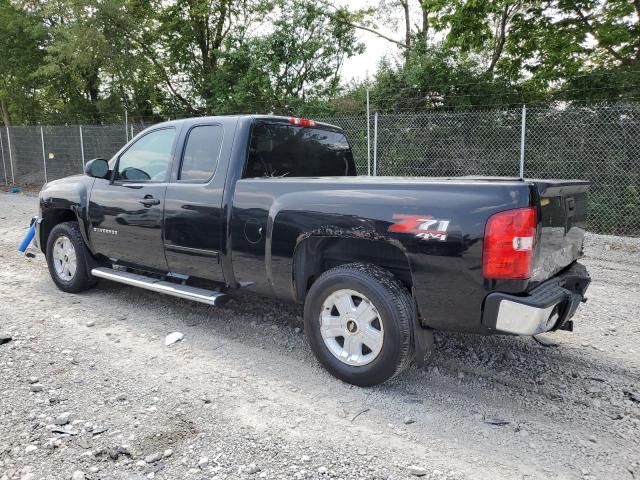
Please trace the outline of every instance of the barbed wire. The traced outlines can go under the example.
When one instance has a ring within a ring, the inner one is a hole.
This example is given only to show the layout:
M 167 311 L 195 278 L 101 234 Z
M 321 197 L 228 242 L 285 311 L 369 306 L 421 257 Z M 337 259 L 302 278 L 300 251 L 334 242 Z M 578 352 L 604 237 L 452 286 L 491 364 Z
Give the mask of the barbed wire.
M 637 91 L 603 98 L 575 98 L 570 94 L 575 93 L 585 97 L 590 93 L 620 90 L 615 85 L 585 89 L 576 88 L 553 92 L 543 98 L 528 98 L 515 92 L 473 93 L 457 94 L 432 92 L 425 95 L 403 96 L 380 96 L 371 91 L 369 111 L 394 112 L 456 111 L 508 110 L 518 108 L 525 104 L 529 107 L 565 108 L 572 107 L 623 105 L 627 102 L 640 102 L 640 96 Z M 365 99 L 352 96 L 344 96 L 326 100 L 323 104 L 309 104 L 274 106 L 263 103 L 238 107 L 234 113 L 229 113 L 225 110 L 199 113 L 174 111 L 140 114 L 135 111 L 115 110 L 105 110 L 87 114 L 46 111 L 37 119 L 22 120 L 18 125 L 66 125 L 70 124 L 103 125 L 122 123 L 133 124 L 156 123 L 173 119 L 200 116 L 231 115 L 236 114 L 260 114 L 322 116 L 333 116 L 363 114 L 367 108 Z M 630 84 L 629 88 L 640 88 L 640 84 Z

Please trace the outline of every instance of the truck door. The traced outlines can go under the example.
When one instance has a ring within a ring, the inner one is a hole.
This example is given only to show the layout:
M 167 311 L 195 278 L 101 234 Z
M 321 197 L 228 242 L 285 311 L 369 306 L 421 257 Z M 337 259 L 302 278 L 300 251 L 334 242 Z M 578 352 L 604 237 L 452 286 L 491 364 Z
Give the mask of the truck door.
M 176 137 L 176 129 L 172 127 L 164 127 L 148 132 L 133 142 L 119 155 L 114 166 L 114 172 L 111 179 L 96 179 L 90 195 L 89 214 L 91 225 L 89 233 L 91 246 L 95 253 L 102 254 L 121 263 L 158 270 L 167 271 L 167 267 L 162 236 L 163 210 L 168 178 L 170 174 Z
M 224 281 L 221 263 L 221 257 L 225 242 L 224 238 L 226 217 L 222 207 L 223 194 L 228 165 L 228 159 L 233 142 L 233 129 L 230 125 L 204 122 L 195 124 L 183 129 L 180 144 L 184 146 L 177 156 L 178 161 L 167 190 L 165 204 L 164 234 L 165 252 L 170 272 L 215 281 Z

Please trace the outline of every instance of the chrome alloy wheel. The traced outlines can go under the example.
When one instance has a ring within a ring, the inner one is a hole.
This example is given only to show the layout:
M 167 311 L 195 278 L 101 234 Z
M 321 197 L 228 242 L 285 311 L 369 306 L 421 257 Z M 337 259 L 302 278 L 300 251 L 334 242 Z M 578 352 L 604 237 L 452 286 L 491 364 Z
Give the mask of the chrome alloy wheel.
M 340 289 L 328 296 L 323 303 L 320 318 L 320 331 L 326 346 L 335 357 L 344 363 L 353 366 L 364 366 L 373 361 L 379 354 L 382 348 L 384 339 L 384 331 L 382 319 L 372 302 L 362 294 L 353 290 L 345 289 Z
M 76 251 L 71 241 L 68 237 L 63 235 L 56 239 L 53 248 L 52 256 L 54 265 L 55 272 L 59 278 L 65 281 L 71 281 L 75 275 L 77 268 L 77 258 Z

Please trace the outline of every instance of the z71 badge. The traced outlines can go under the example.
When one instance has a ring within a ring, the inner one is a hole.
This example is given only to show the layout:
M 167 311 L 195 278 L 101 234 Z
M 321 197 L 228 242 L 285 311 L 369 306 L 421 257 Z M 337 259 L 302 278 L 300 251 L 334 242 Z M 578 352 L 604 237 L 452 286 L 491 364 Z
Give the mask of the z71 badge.
M 450 221 L 448 220 L 435 219 L 431 216 L 427 215 L 416 215 L 394 214 L 392 218 L 398 221 L 388 228 L 388 232 L 401 233 L 412 233 L 418 238 L 425 240 L 434 240 L 445 241 L 447 238 L 447 231 Z

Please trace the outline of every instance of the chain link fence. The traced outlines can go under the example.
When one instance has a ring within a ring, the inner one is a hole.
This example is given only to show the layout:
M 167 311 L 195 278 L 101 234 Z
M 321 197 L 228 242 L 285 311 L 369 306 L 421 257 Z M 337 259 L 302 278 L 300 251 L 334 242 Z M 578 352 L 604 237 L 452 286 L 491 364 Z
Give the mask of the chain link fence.
M 530 178 L 551 179 L 579 179 L 592 181 L 589 197 L 589 229 L 594 232 L 629 236 L 640 236 L 640 103 L 610 106 L 551 107 L 527 109 L 523 115 L 523 109 L 464 112 L 423 112 L 370 114 L 370 154 L 367 162 L 367 117 L 325 119 L 343 128 L 352 142 L 359 172 L 367 173 L 368 167 L 373 174 L 399 176 L 458 176 L 473 175 L 518 177 L 522 163 L 524 177 Z
M 640 236 L 640 104 L 611 107 L 583 107 L 557 111 L 545 109 L 534 109 L 527 113 L 524 175 L 531 178 L 577 178 L 592 181 L 589 196 L 589 226 L 592 231 L 619 235 Z
M 377 116 L 377 129 L 374 121 L 373 131 L 377 139 L 376 146 L 375 171 L 377 175 L 406 176 L 453 176 L 476 175 L 517 176 L 519 169 L 521 134 L 521 111 L 481 111 L 479 112 L 452 112 L 392 113 Z
M 73 126 L 17 126 L 0 129 L 0 153 L 2 157 L 2 168 L 0 168 L 0 183 L 39 187 L 47 182 L 67 176 L 82 173 L 84 165 L 90 159 L 100 157 L 108 159 L 116 153 L 124 144 L 149 125 L 106 125 L 105 125 Z
M 326 118 L 321 120 L 343 128 L 352 146 L 359 174 L 403 176 L 455 176 L 476 175 L 517 177 L 522 166 L 525 176 L 531 178 L 558 178 L 591 180 L 588 226 L 591 231 L 621 235 L 640 236 L 640 103 L 611 106 L 551 107 L 528 109 L 525 116 L 521 109 L 462 112 L 418 112 L 367 114 Z M 0 130 L 0 144 L 3 164 L 0 170 L 0 183 L 37 186 L 55 179 L 82 172 L 83 163 L 94 157 L 110 158 L 123 144 L 148 125 L 101 125 L 85 126 L 11 127 Z

